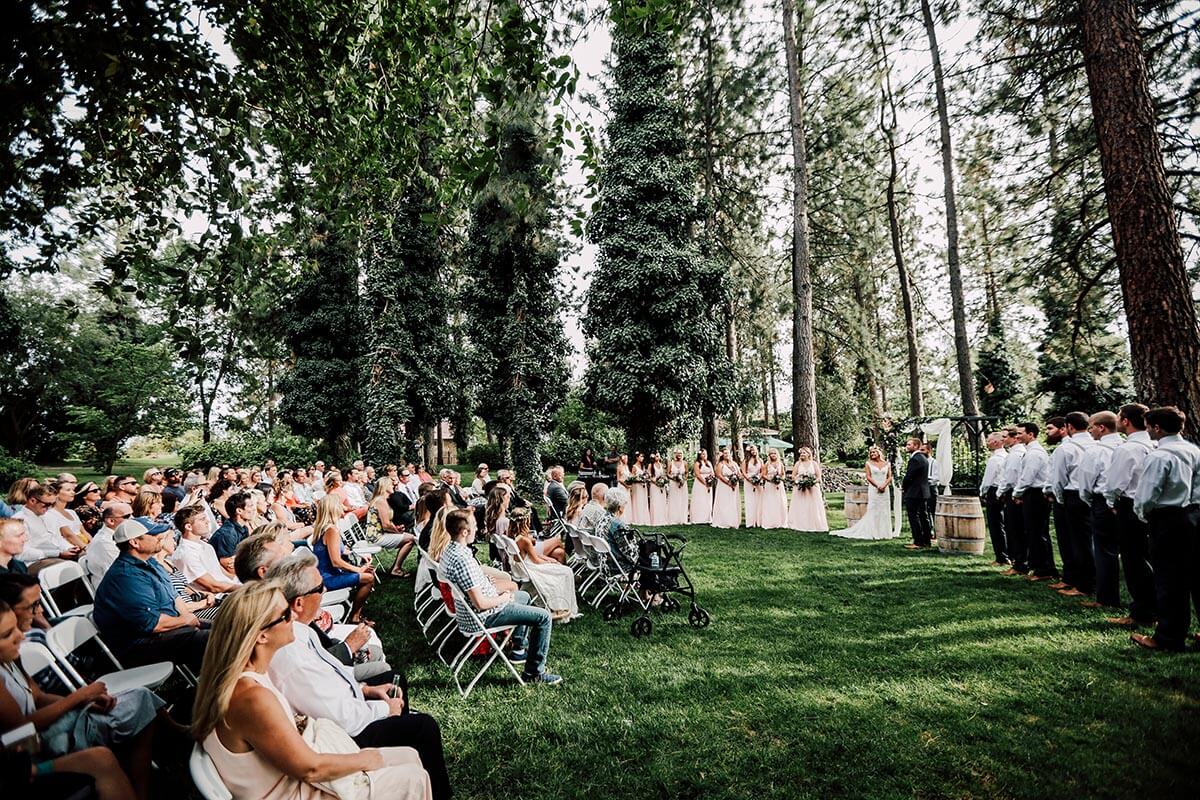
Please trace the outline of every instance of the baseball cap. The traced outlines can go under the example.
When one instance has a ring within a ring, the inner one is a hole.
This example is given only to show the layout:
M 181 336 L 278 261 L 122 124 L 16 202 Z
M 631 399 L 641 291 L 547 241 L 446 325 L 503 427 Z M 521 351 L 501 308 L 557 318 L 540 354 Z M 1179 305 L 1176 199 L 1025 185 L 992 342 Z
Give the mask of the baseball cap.
M 137 520 L 131 519 L 123 522 L 114 530 L 113 539 L 115 543 L 121 543 L 128 542 L 139 537 L 150 533 L 147 527 Z
M 157 521 L 147 516 L 133 517 L 133 519 L 143 525 L 151 535 L 158 535 L 166 532 L 171 529 L 171 525 Z

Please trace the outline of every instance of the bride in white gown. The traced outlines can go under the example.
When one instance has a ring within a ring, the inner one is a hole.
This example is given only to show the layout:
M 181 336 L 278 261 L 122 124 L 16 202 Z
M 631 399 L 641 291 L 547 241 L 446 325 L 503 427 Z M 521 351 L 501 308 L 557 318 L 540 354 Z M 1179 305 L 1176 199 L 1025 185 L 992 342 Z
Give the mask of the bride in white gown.
M 892 477 L 891 465 L 885 460 L 882 450 L 872 446 L 869 451 L 869 459 L 864 470 L 866 479 L 869 486 L 867 508 L 863 517 L 855 524 L 844 530 L 831 531 L 831 535 L 847 538 L 870 540 L 895 538 L 899 533 L 893 532 L 893 514 L 891 493 Z

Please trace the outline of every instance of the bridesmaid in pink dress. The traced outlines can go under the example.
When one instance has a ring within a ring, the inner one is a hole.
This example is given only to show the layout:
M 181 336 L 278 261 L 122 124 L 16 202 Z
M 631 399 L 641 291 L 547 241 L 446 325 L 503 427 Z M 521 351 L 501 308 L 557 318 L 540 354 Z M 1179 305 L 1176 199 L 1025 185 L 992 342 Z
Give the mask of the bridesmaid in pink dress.
M 799 531 L 827 532 L 829 528 L 821 484 L 821 466 L 813 457 L 812 449 L 802 446 L 797 452 L 797 458 L 792 470 L 792 477 L 796 485 L 793 489 L 787 527 Z M 800 477 L 811 477 L 814 481 L 814 485 L 808 489 L 799 488 Z
M 649 495 L 649 525 L 654 526 L 661 526 L 669 524 L 667 490 L 669 483 L 666 468 L 659 453 L 653 453 L 651 457 L 651 462 L 646 474 L 650 478 L 647 488 Z M 658 485 L 665 481 L 666 485 Z
M 714 474 L 718 479 L 714 489 L 715 495 L 712 516 L 712 526 L 719 528 L 738 528 L 740 524 L 740 502 L 738 484 L 739 477 L 738 468 L 727 451 L 719 454 Z
M 692 524 L 707 524 L 711 522 L 713 502 L 713 487 L 708 484 L 713 477 L 714 471 L 706 449 L 700 449 L 693 467 L 694 480 L 692 489 L 690 519 Z
M 630 491 L 630 503 L 631 507 L 629 514 L 633 525 L 650 525 L 648 499 L 646 467 L 644 454 L 637 452 L 631 467 L 631 477 L 633 481 Z
M 631 475 L 627 454 L 621 454 L 616 465 L 616 477 L 617 485 L 622 487 L 631 492 L 632 488 L 628 482 Z M 624 523 L 628 525 L 633 524 L 630 509 L 633 503 L 627 503 L 621 510 L 618 518 Z
M 787 471 L 786 466 L 780 458 L 778 450 L 771 449 L 764 467 L 763 474 L 765 480 L 761 492 L 760 519 L 761 527 L 771 529 L 786 527 L 788 515 L 786 491 L 783 484 Z
M 667 488 L 668 507 L 667 511 L 668 525 L 686 525 L 688 521 L 688 511 L 689 499 L 687 482 L 688 478 L 688 465 L 684 459 L 682 450 L 675 450 L 672 459 L 668 464 L 667 473 L 669 480 Z
M 761 516 L 761 510 L 763 486 L 754 484 L 763 480 L 764 472 L 764 465 L 759 456 L 756 446 L 752 445 L 747 448 L 747 457 L 743 465 L 742 472 L 745 482 L 745 521 L 746 527 L 762 527 Z

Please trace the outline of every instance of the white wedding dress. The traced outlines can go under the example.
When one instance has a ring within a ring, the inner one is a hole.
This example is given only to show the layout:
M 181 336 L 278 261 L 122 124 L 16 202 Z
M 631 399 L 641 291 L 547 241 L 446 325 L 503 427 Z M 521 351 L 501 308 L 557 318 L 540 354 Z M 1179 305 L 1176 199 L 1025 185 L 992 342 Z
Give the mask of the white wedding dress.
M 892 487 L 890 483 L 882 493 L 873 486 L 868 486 L 868 500 L 866 512 L 858 522 L 846 529 L 835 531 L 831 531 L 831 535 L 847 538 L 866 540 L 874 540 L 896 538 L 899 532 L 893 532 Z M 889 466 L 885 465 L 881 468 L 868 464 L 872 479 L 876 484 L 881 484 L 887 479 Z

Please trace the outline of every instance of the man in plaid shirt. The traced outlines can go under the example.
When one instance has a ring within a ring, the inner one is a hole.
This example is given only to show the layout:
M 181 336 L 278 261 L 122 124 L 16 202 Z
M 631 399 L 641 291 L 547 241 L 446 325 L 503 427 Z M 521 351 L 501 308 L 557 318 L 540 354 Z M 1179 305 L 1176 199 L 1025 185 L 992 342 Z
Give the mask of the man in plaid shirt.
M 514 648 L 509 659 L 515 664 L 524 663 L 523 678 L 526 682 L 554 685 L 562 682 L 561 676 L 546 672 L 544 666 L 550 643 L 552 620 L 549 611 L 530 605 L 529 594 L 523 591 L 499 593 L 480 568 L 469 546 L 475 539 L 477 529 L 475 517 L 469 510 L 457 509 L 448 514 L 445 521 L 446 531 L 452 540 L 440 557 L 440 576 L 456 587 L 471 605 L 487 627 L 518 625 L 513 636 Z M 456 620 L 461 631 L 468 634 L 482 632 L 479 623 L 463 603 L 456 607 Z M 528 653 L 527 645 L 530 629 L 532 636 Z

